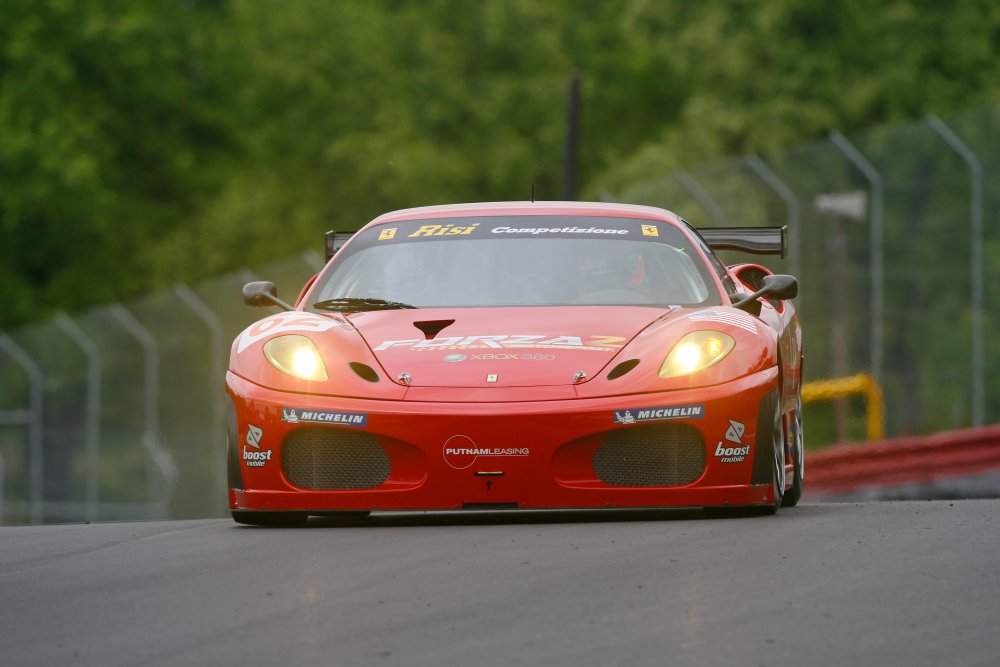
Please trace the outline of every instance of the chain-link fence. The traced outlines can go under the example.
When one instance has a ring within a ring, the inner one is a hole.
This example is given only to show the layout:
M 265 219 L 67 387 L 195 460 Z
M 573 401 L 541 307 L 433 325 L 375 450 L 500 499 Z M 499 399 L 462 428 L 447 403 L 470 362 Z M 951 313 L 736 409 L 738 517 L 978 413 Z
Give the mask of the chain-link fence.
M 988 108 L 945 119 L 929 118 L 918 122 L 874 129 L 849 138 L 835 132 L 824 140 L 764 155 L 730 159 L 638 183 L 613 196 L 615 200 L 669 207 L 699 226 L 789 224 L 790 255 L 783 261 L 766 261 L 774 270 L 791 272 L 801 279 L 798 306 L 805 331 L 806 380 L 837 377 L 872 372 L 885 389 L 888 435 L 916 434 L 1000 421 L 1000 377 L 986 371 L 1000 365 L 1000 345 L 996 345 L 998 292 L 991 288 L 1000 276 L 1000 108 Z
M 785 259 L 765 262 L 776 272 L 790 272 L 801 278 L 798 305 L 805 332 L 806 380 L 870 372 L 885 388 L 888 435 L 914 434 L 1000 421 L 1000 377 L 985 370 L 1000 367 L 1000 345 L 996 344 L 998 292 L 989 288 L 1000 276 L 1000 183 L 1000 107 L 950 117 L 881 128 L 847 138 L 834 132 L 828 139 L 764 155 L 729 159 L 637 183 L 612 197 L 619 201 L 663 206 L 677 212 L 697 226 L 789 225 L 790 253 Z M 221 515 L 226 511 L 224 455 L 224 374 L 231 340 L 261 313 L 242 305 L 241 285 L 258 277 L 275 281 L 288 299 L 323 264 L 320 255 L 309 253 L 271 265 L 226 275 L 196 286 L 180 286 L 127 303 L 107 305 L 0 334 L 0 523 L 195 517 Z
M 275 281 L 292 299 L 304 282 L 324 264 L 321 255 L 312 252 L 261 267 L 225 275 L 195 286 L 181 285 L 128 302 L 106 305 L 76 314 L 59 313 L 52 321 L 40 322 L 0 335 L 0 524 L 221 516 L 226 510 L 224 377 L 231 341 L 250 323 L 264 314 L 242 304 L 241 287 L 258 276 Z

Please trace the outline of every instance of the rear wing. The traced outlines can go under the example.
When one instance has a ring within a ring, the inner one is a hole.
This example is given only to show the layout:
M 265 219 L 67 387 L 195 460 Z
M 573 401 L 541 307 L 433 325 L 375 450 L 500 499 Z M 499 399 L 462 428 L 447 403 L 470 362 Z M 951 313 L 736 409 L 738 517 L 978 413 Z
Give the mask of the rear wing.
M 333 256 L 356 232 L 349 232 L 329 231 L 325 233 L 325 258 L 327 263 Z
M 702 228 L 696 230 L 712 250 L 734 250 L 757 254 L 785 256 L 787 247 L 787 226 L 780 227 L 740 227 L 718 228 Z

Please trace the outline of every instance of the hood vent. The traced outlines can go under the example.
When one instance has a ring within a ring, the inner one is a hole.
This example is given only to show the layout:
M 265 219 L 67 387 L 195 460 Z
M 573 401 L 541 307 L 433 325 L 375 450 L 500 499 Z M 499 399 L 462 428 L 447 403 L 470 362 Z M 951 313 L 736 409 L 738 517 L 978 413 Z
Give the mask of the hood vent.
M 434 320 L 413 322 L 414 326 L 420 330 L 424 335 L 426 340 L 433 340 L 437 334 L 450 325 L 454 324 L 455 320 L 450 318 L 449 320 Z
M 379 377 L 375 370 L 369 366 L 365 364 L 357 362 L 351 362 L 349 365 L 352 370 L 361 378 L 369 382 L 379 382 Z
M 630 359 L 619 364 L 608 374 L 607 379 L 612 380 L 616 379 L 626 374 L 635 368 L 639 363 L 639 359 Z

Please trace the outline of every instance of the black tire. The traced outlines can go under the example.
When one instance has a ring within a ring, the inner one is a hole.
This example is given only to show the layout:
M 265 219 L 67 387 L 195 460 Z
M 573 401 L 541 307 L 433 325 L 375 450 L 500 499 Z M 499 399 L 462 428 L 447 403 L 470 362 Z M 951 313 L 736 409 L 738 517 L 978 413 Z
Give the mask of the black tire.
M 238 523 L 246 525 L 263 526 L 295 527 L 305 525 L 308 516 L 305 512 L 266 512 L 244 511 L 232 511 L 233 520 Z
M 803 493 L 804 477 L 804 439 L 802 403 L 800 390 L 797 398 L 796 411 L 792 424 L 793 430 L 791 436 L 794 440 L 792 450 L 794 473 L 792 487 L 786 490 L 782 502 L 783 507 L 792 507 L 798 504 Z

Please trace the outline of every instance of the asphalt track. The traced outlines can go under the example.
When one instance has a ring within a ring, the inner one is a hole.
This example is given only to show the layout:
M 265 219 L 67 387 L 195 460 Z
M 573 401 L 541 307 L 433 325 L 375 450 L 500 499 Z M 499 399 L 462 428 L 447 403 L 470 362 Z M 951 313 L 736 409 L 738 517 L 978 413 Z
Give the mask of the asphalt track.
M 0 528 L 0 665 L 794 665 L 999 665 L 1000 657 L 1000 500 L 805 504 L 772 517 L 716 517 L 693 511 L 569 514 L 381 515 L 360 526 L 315 519 L 301 529 L 250 528 L 222 520 Z

